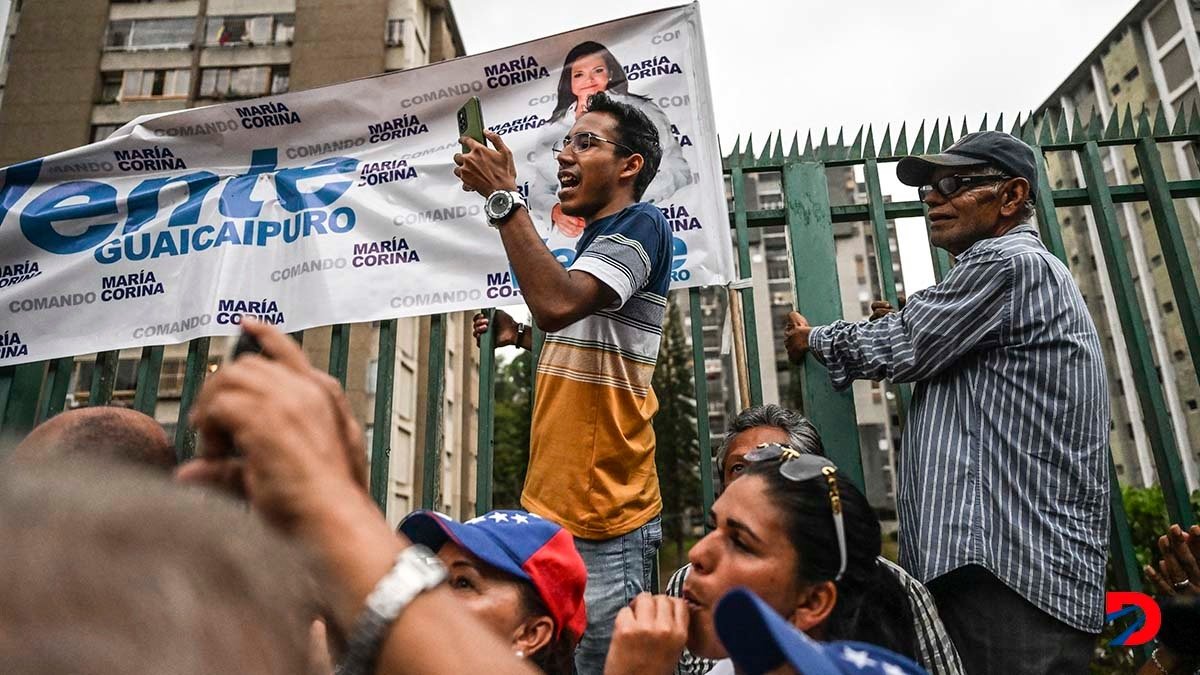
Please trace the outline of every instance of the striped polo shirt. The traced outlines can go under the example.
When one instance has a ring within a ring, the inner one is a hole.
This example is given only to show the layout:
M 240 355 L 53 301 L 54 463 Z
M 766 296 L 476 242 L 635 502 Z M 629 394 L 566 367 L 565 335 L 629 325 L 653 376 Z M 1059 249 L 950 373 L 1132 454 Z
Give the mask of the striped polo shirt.
M 812 355 L 826 365 L 835 388 L 845 389 L 855 379 L 885 379 L 916 383 L 903 436 L 898 471 L 901 564 L 924 583 L 966 565 L 980 565 L 1046 613 L 1080 630 L 1099 633 L 1104 619 L 1104 581 L 1109 535 L 1109 399 L 1100 341 L 1084 301 L 1066 266 L 1045 248 L 1032 224 L 1022 224 L 1000 237 L 981 240 L 964 252 L 942 282 L 912 295 L 903 310 L 875 321 L 837 323 L 813 329 L 809 338 Z
M 521 502 L 528 510 L 555 521 L 581 539 L 609 539 L 637 529 L 660 512 L 661 503 L 654 457 L 655 439 L 651 421 L 659 406 L 651 385 L 658 354 L 670 277 L 672 242 L 671 229 L 658 207 L 640 202 L 588 225 L 577 244 L 577 257 L 569 269 L 589 273 L 618 294 L 616 303 L 555 333 L 548 333 L 537 365 L 529 466 Z

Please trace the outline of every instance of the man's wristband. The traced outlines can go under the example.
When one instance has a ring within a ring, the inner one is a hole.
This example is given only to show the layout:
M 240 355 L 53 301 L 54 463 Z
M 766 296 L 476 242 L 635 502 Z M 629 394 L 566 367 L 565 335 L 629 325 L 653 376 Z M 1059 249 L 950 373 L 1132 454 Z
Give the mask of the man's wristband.
M 388 629 L 406 606 L 421 593 L 437 586 L 446 578 L 446 569 L 439 559 L 426 547 L 419 545 L 411 545 L 399 554 L 393 567 L 376 585 L 368 596 L 363 610 L 357 619 L 348 640 L 346 650 L 336 669 L 336 675 L 369 675 L 374 672 L 376 662 Z

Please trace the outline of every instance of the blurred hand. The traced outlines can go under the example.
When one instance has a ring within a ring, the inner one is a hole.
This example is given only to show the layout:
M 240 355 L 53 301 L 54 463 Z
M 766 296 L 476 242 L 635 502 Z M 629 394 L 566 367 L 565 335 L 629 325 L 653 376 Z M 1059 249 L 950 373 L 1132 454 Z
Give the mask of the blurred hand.
M 454 173 L 462 182 L 463 191 L 476 191 L 486 198 L 498 190 L 516 190 L 516 170 L 512 153 L 498 134 L 485 130 L 485 138 L 490 141 L 494 149 L 465 136 L 459 140 L 470 149 L 466 154 L 457 153 L 452 157 L 456 165 Z
M 811 330 L 811 326 L 805 317 L 796 311 L 789 313 L 784 329 L 785 343 L 789 359 L 793 363 L 801 363 L 808 350 L 808 337 Z
M 896 310 L 889 302 L 881 300 L 873 301 L 870 306 L 871 312 L 868 320 L 872 321 L 879 319 L 891 313 L 894 313 Z
M 680 598 L 640 593 L 630 605 L 620 610 L 614 622 L 613 635 L 604 670 L 605 675 L 645 674 L 649 675 L 672 674 L 686 644 L 689 616 L 686 602 Z
M 1153 587 L 1160 593 L 1166 595 L 1200 595 L 1200 526 L 1194 525 L 1186 532 L 1177 524 L 1173 524 L 1165 535 L 1158 538 L 1157 545 L 1162 557 L 1157 570 L 1147 565 L 1144 570 Z
M 310 366 L 301 348 L 292 339 L 268 325 L 247 319 L 242 327 L 263 345 L 262 355 L 246 354 L 217 371 L 203 386 L 189 417 L 200 436 L 199 457 L 177 469 L 178 481 L 215 484 L 244 495 L 263 517 L 289 531 L 325 514 L 330 503 L 351 494 L 362 494 L 368 478 L 363 434 L 336 379 Z
M 493 313 L 493 318 L 490 323 L 485 313 L 477 313 L 473 319 L 473 334 L 476 340 L 476 344 L 479 345 L 481 335 L 488 331 L 489 327 L 494 324 L 495 329 L 494 338 L 494 346 L 499 347 L 515 345 L 517 337 L 517 323 L 512 317 L 502 310 L 496 309 Z

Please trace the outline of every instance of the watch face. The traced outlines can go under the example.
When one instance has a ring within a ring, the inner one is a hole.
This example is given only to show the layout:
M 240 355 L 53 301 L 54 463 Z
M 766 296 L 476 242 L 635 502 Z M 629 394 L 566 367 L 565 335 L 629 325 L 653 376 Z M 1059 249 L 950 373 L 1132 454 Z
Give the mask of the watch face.
M 507 191 L 496 191 L 487 199 L 486 206 L 487 215 L 493 219 L 501 218 L 508 214 L 512 210 L 513 201 L 512 197 Z

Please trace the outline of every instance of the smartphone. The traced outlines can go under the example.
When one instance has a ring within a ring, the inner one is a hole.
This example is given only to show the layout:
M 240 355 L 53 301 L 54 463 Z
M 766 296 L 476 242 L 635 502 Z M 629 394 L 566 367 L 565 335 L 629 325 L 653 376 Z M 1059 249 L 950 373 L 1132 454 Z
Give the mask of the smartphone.
M 236 359 L 243 354 L 260 354 L 262 351 L 262 347 L 258 340 L 251 335 L 243 331 L 239 336 L 226 360 L 230 362 Z
M 474 139 L 480 143 L 486 145 L 484 134 L 485 129 L 481 111 L 480 99 L 476 96 L 472 96 L 467 101 L 458 111 L 457 116 L 459 136 L 466 136 Z M 470 148 L 466 144 L 462 144 L 462 153 L 468 153 Z

